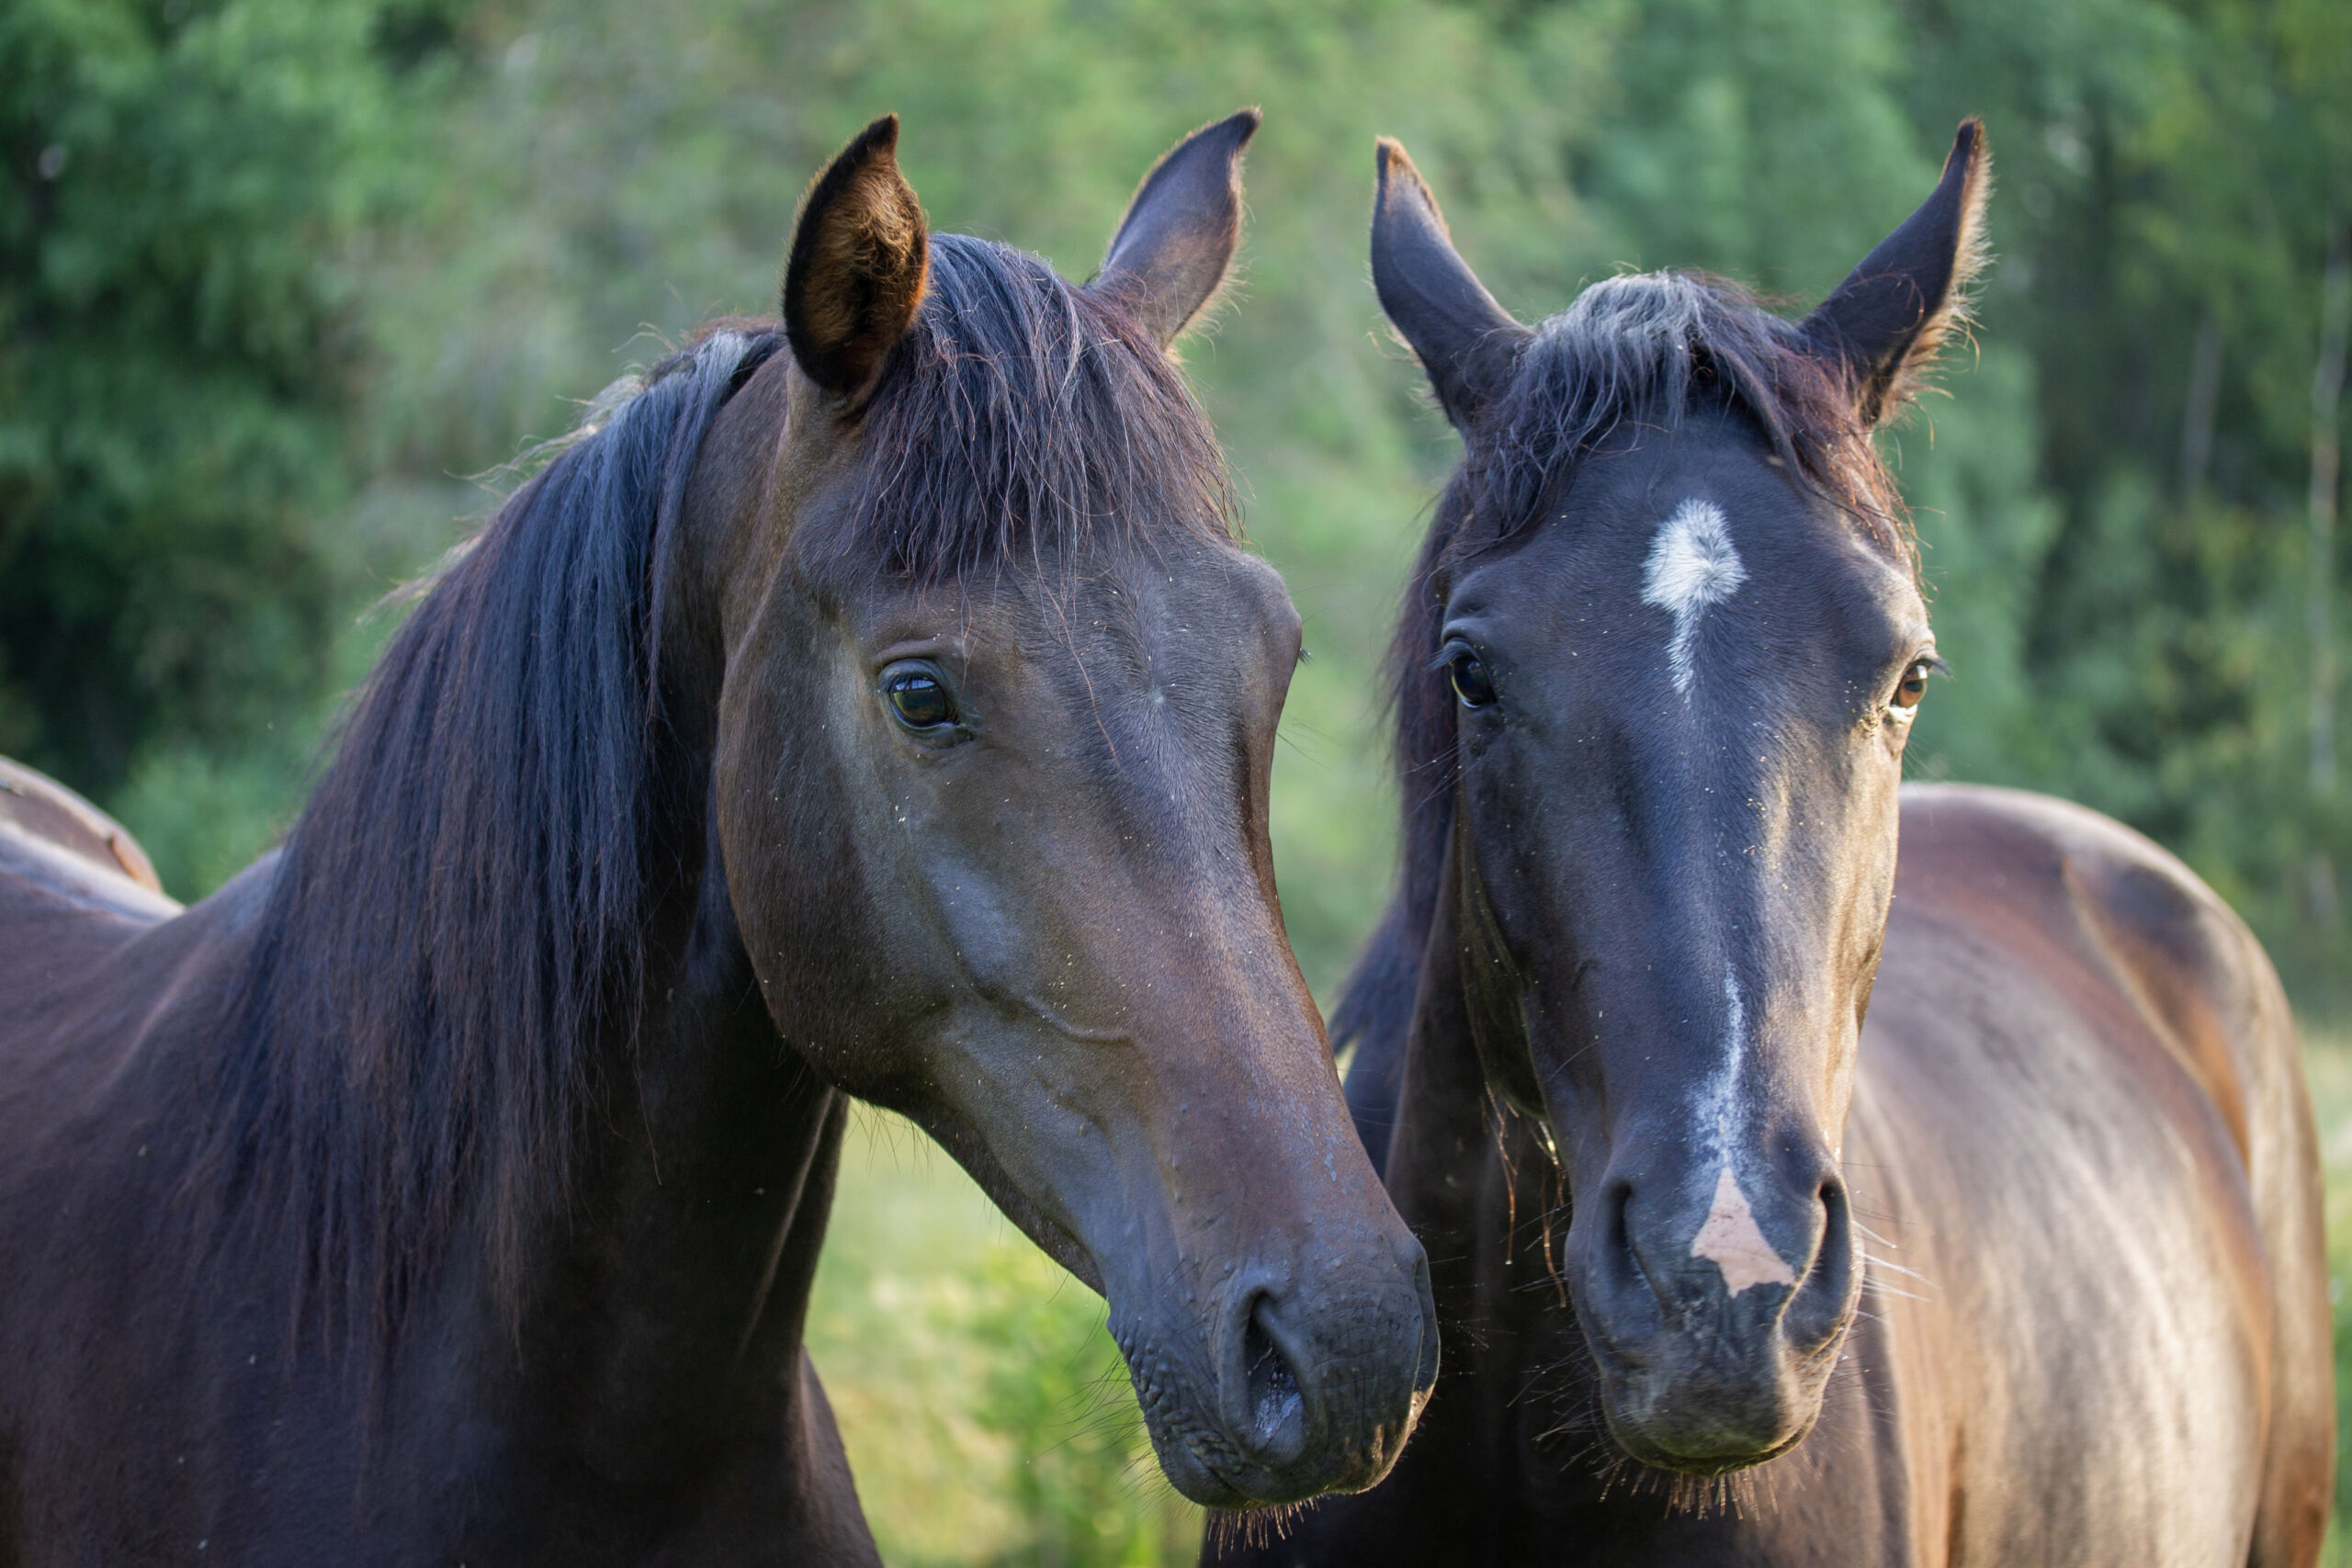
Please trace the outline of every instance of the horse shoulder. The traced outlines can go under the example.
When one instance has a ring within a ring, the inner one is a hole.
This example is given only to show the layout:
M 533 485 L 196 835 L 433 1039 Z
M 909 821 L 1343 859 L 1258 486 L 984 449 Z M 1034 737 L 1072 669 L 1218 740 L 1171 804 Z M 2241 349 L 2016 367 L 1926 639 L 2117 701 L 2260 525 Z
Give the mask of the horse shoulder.
M 2226 1129 L 2256 1190 L 2309 1132 L 2298 1048 L 2283 990 L 2266 954 L 2237 916 L 2188 867 L 2154 842 L 2101 814 L 2052 798 L 2008 790 L 1946 785 L 1906 789 L 1898 901 L 1923 900 L 1948 917 L 1964 906 L 1974 922 L 1996 920 L 2032 931 L 2028 942 L 2050 953 L 2062 946 L 2085 959 L 2196 1084 Z
M 2098 813 L 2045 796 L 1973 786 L 1907 787 L 1895 905 L 1880 996 L 1939 962 L 1958 942 L 1999 951 L 2001 965 L 2045 997 L 2057 998 L 2130 1066 L 2144 1114 L 2172 1127 L 2177 1147 L 2204 1150 L 2206 1214 L 2232 1235 L 2211 1237 L 2213 1257 L 2241 1259 L 2224 1291 L 2240 1299 L 2256 1341 L 2266 1430 L 2253 1562 L 2306 1562 L 2324 1525 L 2333 1448 L 2332 1369 L 2316 1140 L 2292 1018 L 2273 965 L 2243 921 L 2187 865 L 2148 839 Z

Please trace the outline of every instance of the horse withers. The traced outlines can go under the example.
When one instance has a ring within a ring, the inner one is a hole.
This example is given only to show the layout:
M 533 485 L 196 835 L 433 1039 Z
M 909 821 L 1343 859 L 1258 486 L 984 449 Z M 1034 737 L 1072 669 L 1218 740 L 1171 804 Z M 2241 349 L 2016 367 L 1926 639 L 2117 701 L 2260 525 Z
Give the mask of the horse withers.
M 70 896 L 0 841 L 0 1562 L 873 1562 L 876 1552 L 800 1335 L 851 1094 L 905 1111 L 940 1139 L 1035 1241 L 1104 1293 L 1163 1467 L 1186 1495 L 1230 1506 L 1373 1483 L 1396 1458 L 1435 1372 L 1426 1267 L 1354 1136 L 1317 1017 L 1282 934 L 1265 831 L 1270 757 L 1300 626 L 1277 579 L 1235 542 L 1221 458 L 1167 348 L 1218 288 L 1235 246 L 1249 112 L 1201 130 L 1153 169 L 1086 288 L 1004 246 L 930 233 L 895 161 L 896 119 L 876 120 L 811 186 L 788 251 L 781 323 L 730 322 L 607 398 L 421 598 L 355 706 L 335 756 L 283 847 L 190 909 Z
M 1285 1541 L 1239 1556 L 1265 1563 L 2296 1565 L 2317 1555 L 2332 1479 L 2332 1368 L 2315 1141 L 2290 1017 L 2270 964 L 2241 922 L 2171 855 L 2092 812 L 2021 793 L 1900 784 L 1905 739 L 1939 662 L 1899 500 L 1871 444 L 1962 316 L 1988 178 L 1980 127 L 1963 125 L 1936 193 L 1802 322 L 1779 319 L 1727 283 L 1671 274 L 1611 278 L 1533 332 L 1506 315 L 1455 254 L 1432 197 L 1398 147 L 1384 144 L 1373 243 L 1374 283 L 1465 443 L 1410 587 L 1394 652 L 1408 859 L 1401 889 L 1348 992 L 1333 1032 L 1356 1043 L 1349 1093 L 1394 1194 L 1434 1258 L 1447 1366 L 1415 1444 L 1385 1484 L 1309 1508 Z

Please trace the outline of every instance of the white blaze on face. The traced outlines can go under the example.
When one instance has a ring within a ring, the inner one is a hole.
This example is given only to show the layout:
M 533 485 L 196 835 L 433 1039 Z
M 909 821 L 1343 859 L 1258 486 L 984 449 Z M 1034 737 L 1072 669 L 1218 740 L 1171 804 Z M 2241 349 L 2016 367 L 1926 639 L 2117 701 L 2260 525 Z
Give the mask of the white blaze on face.
M 1691 1245 L 1690 1256 L 1713 1260 L 1722 1271 L 1729 1294 L 1735 1297 L 1751 1286 L 1766 1284 L 1793 1285 L 1795 1274 L 1760 1231 L 1751 1207 L 1728 1162 L 1723 1167 L 1709 1214 Z
M 1721 1270 L 1732 1297 L 1757 1284 L 1794 1284 L 1795 1274 L 1761 1232 L 1731 1164 L 1729 1141 L 1745 1055 L 1745 1010 L 1736 977 L 1727 966 L 1724 978 L 1725 1015 L 1724 1062 L 1705 1100 L 1698 1109 L 1702 1118 L 1713 1116 L 1715 1148 L 1724 1164 L 1708 1215 L 1691 1244 L 1690 1255 L 1714 1262 Z
M 1725 1021 L 1722 1044 L 1723 1063 L 1698 1111 L 1701 1123 L 1712 1125 L 1716 1149 L 1728 1165 L 1728 1136 L 1737 1104 L 1745 1051 L 1745 1026 L 1744 1005 L 1735 975 L 1727 965 L 1724 976 Z
M 1668 610 L 1676 624 L 1668 651 L 1669 671 L 1676 690 L 1687 698 L 1694 677 L 1693 648 L 1700 619 L 1708 607 L 1730 598 L 1747 579 L 1744 565 L 1729 536 L 1726 517 L 1712 502 L 1689 498 L 1660 525 L 1646 563 L 1642 598 L 1643 603 Z

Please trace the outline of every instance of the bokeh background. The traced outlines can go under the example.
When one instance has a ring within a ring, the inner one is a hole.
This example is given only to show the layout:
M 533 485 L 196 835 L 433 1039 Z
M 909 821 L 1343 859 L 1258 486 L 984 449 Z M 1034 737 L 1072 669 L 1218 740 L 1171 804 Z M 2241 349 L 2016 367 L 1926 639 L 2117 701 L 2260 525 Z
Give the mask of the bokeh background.
M 1410 549 L 1456 446 L 1377 321 L 1363 248 L 1374 133 L 1400 135 L 1441 193 L 1458 242 L 1506 304 L 1532 321 L 1622 267 L 1702 266 L 1808 304 L 1927 193 L 1958 118 L 1985 116 L 1998 178 L 1979 331 L 1888 448 L 1913 503 L 1948 662 L 1910 748 L 1913 773 L 2046 788 L 2110 811 L 2178 851 L 2249 919 L 2277 958 L 2305 1019 L 2331 1170 L 2352 1190 L 2352 1055 L 2344 1048 L 2352 794 L 2335 760 L 2343 577 L 2334 542 L 2352 179 L 2352 8 L 2339 0 L 0 0 L 0 749 L 61 776 L 127 820 L 181 898 L 200 897 L 283 830 L 338 705 L 396 619 L 382 602 L 495 504 L 504 466 L 615 377 L 717 313 L 769 311 L 796 196 L 827 154 L 877 111 L 903 114 L 902 161 L 937 227 L 1009 240 L 1086 276 L 1138 175 L 1181 132 L 1244 103 L 1262 104 L 1240 288 L 1185 356 L 1241 478 L 1254 545 L 1286 574 L 1308 630 L 1275 780 L 1274 840 L 1289 928 L 1309 979 L 1328 1003 L 1394 869 L 1375 664 Z M 1095 1299 L 1034 1250 L 910 1128 L 876 1117 L 859 1123 L 811 1328 L 877 1534 L 894 1564 L 1187 1562 L 1197 1520 L 1155 1477 Z

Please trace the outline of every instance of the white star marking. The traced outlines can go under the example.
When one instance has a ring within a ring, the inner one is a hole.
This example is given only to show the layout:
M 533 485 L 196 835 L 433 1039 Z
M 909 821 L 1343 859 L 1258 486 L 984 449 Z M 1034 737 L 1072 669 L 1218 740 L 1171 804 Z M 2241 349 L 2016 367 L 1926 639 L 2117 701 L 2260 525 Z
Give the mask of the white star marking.
M 1746 570 L 1730 538 L 1725 515 L 1714 503 L 1694 498 L 1685 500 L 1659 528 L 1646 563 L 1642 602 L 1667 610 L 1674 616 L 1675 628 L 1668 650 L 1669 673 L 1676 690 L 1687 698 L 1695 676 L 1692 653 L 1699 621 L 1705 609 L 1732 596 L 1747 579 Z

